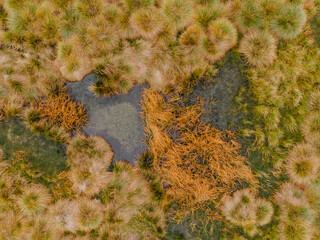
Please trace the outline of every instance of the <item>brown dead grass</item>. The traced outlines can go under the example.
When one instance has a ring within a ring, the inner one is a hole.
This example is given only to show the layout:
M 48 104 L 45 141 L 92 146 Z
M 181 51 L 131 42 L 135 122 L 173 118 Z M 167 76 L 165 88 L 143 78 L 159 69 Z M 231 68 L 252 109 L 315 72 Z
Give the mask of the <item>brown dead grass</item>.
M 80 130 L 87 121 L 88 117 L 84 106 L 76 102 L 66 94 L 61 94 L 57 96 L 51 96 L 41 101 L 39 106 L 39 110 L 42 114 L 43 117 L 47 119 L 50 123 L 55 124 L 61 126 L 68 131 L 73 131 Z
M 251 170 L 246 164 L 247 159 L 239 154 L 240 145 L 236 140 L 234 134 L 228 131 L 220 131 L 201 122 L 202 107 L 201 102 L 191 106 L 184 107 L 180 105 L 178 98 L 167 100 L 161 95 L 151 90 L 146 90 L 144 94 L 143 107 L 147 128 L 146 130 L 149 137 L 148 142 L 150 149 L 154 155 L 155 162 L 154 166 L 156 171 L 160 174 L 164 182 L 170 184 L 167 193 L 177 201 L 182 208 L 193 211 L 198 209 L 209 202 L 217 203 L 223 194 L 230 194 L 243 184 L 255 185 L 257 182 Z

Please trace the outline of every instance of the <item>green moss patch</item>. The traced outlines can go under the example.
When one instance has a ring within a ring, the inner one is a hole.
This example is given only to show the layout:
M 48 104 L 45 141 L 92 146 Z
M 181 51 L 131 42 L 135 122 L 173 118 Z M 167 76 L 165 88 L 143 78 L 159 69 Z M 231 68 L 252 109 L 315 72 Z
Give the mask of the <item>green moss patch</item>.
M 59 173 L 65 169 L 65 165 L 66 155 L 64 147 L 46 139 L 43 135 L 36 135 L 23 125 L 22 120 L 15 118 L 16 119 L 11 119 L 0 124 L 0 146 L 3 150 L 6 158 L 12 160 L 13 158 L 12 153 L 19 151 L 25 151 L 27 159 L 32 165 L 32 166 L 38 170 L 48 174 Z

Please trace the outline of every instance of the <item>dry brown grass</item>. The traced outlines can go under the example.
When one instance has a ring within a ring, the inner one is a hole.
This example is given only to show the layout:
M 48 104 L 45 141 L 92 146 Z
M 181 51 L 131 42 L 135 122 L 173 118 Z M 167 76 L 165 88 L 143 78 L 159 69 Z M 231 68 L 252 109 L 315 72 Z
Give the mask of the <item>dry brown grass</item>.
M 155 170 L 161 175 L 164 182 L 170 184 L 167 193 L 180 203 L 181 207 L 192 211 L 198 209 L 209 201 L 215 203 L 224 194 L 229 194 L 235 190 L 243 183 L 256 184 L 257 182 L 253 174 L 248 166 L 246 166 L 246 158 L 239 154 L 239 150 L 240 146 L 232 133 L 227 131 L 222 132 L 201 122 L 202 107 L 200 103 L 186 107 L 182 107 L 178 105 L 178 99 L 165 100 L 163 96 L 151 90 L 146 90 L 144 94 L 143 107 L 149 138 L 148 143 L 155 159 Z
M 81 129 L 87 121 L 88 117 L 84 106 L 72 100 L 69 96 L 64 94 L 61 94 L 57 96 L 51 96 L 41 101 L 39 106 L 39 110 L 42 114 L 44 118 L 48 119 L 51 124 L 57 124 L 61 126 L 68 131 Z

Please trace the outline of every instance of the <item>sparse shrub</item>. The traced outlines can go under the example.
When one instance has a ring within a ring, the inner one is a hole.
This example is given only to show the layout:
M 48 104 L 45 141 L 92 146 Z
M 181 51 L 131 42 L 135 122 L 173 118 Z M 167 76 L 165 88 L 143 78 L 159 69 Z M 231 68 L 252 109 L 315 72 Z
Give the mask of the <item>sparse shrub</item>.
M 252 31 L 254 32 L 247 33 L 241 41 L 240 44 L 239 50 L 245 57 L 248 63 L 254 66 L 260 67 L 270 65 L 275 60 L 276 56 L 276 40 L 268 32 Z
M 311 116 L 306 115 L 314 115 L 314 113 L 308 113 L 307 103 L 310 95 L 317 87 L 315 83 L 318 78 L 317 67 L 319 59 L 319 52 L 311 36 L 306 33 L 300 34 L 298 38 L 294 40 L 284 43 L 282 39 L 277 50 L 277 58 L 272 65 L 267 66 L 263 68 L 250 67 L 245 74 L 249 80 L 248 87 L 244 87 L 241 97 L 241 104 L 243 107 L 243 112 L 246 116 L 246 120 L 243 122 L 245 127 L 254 139 L 253 148 L 261 153 L 261 157 L 268 161 L 277 162 L 286 157 L 286 152 L 292 148 L 295 142 L 301 142 L 300 128 L 305 136 L 309 123 L 311 123 Z M 267 117 L 263 117 L 264 112 L 257 114 L 254 108 L 258 105 L 266 105 L 273 109 L 274 114 L 268 114 Z M 310 120 L 303 124 L 303 121 L 306 116 Z M 305 141 L 310 142 L 311 139 L 307 137 Z M 305 81 L 301 84 L 302 77 Z
M 272 31 L 276 34 L 276 36 L 282 39 L 292 39 L 297 37 L 299 33 L 301 33 L 306 22 L 306 15 L 302 8 L 300 6 L 294 5 L 290 4 L 292 5 L 286 5 L 281 8 L 281 10 L 278 15 L 271 23 L 271 27 Z

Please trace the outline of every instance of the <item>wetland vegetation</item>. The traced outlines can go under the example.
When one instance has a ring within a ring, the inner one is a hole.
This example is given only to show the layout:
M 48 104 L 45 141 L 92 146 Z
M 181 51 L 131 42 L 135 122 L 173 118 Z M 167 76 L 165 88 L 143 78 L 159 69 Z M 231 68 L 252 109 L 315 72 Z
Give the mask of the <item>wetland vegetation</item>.
M 108 240 L 198 240 L 320 240 L 320 47 L 320 0 L 0 0 L 0 239 L 13 240 L 93 239 Z

